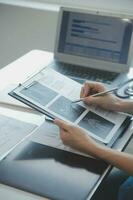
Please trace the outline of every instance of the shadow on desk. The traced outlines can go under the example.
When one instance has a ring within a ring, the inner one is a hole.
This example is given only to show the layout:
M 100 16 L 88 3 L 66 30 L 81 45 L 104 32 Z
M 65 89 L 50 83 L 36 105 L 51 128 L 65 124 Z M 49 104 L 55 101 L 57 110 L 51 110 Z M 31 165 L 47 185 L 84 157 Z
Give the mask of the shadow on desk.
M 65 200 L 81 200 L 86 199 L 90 192 L 91 192 L 101 176 L 107 168 L 107 164 L 101 161 L 91 158 L 83 156 L 57 149 L 30 141 L 28 141 L 21 144 L 8 155 L 0 164 L 0 182 L 14 187 L 52 199 Z

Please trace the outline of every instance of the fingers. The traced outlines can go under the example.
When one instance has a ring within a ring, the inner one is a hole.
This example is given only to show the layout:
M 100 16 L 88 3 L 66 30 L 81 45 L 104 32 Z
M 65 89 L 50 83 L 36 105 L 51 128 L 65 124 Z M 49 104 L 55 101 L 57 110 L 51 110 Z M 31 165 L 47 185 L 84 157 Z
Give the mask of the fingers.
M 84 85 L 84 90 L 83 88 L 84 94 L 83 93 L 84 97 L 88 96 L 92 87 L 91 84 L 90 84 L 87 82 L 85 82 Z
M 84 86 L 81 87 L 80 98 L 84 98 L 85 97 L 84 94 Z
M 70 125 L 67 123 L 61 120 L 57 119 L 56 120 L 55 118 L 54 123 L 59 126 L 60 132 L 60 137 L 63 143 L 63 144 L 67 145 L 67 140 L 69 140 L 69 131 Z
M 63 120 L 56 119 L 55 118 L 54 123 L 60 127 L 60 128 L 65 130 L 69 130 L 70 126 L 68 123 L 63 121 Z
M 68 136 L 68 132 L 62 129 L 60 129 L 60 137 L 63 143 L 66 144 L 66 141 Z
M 83 100 L 86 104 L 96 106 L 96 105 L 100 106 L 101 102 L 101 97 L 93 97 L 89 96 L 89 97 L 84 98 L 84 100 Z
M 94 82 L 85 82 L 81 89 L 80 97 L 83 98 L 88 96 L 89 95 L 99 92 L 105 91 L 105 87 L 100 83 Z

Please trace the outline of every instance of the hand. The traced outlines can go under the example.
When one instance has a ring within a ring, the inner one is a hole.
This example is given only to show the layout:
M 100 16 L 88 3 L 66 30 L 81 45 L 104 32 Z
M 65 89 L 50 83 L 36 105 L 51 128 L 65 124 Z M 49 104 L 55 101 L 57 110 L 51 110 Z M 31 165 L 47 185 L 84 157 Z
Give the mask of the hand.
M 71 146 L 70 147 L 75 149 L 84 153 L 91 154 L 89 155 L 95 156 L 95 151 L 98 146 L 98 145 L 94 140 L 90 138 L 84 130 L 74 125 L 63 121 L 58 119 L 55 119 L 54 123 L 59 126 L 60 130 L 60 137 L 65 145 Z
M 69 146 L 77 150 L 90 155 L 94 157 L 96 157 L 105 161 L 110 164 L 119 168 L 132 175 L 133 175 L 133 156 L 128 154 L 111 149 L 103 145 L 101 145 L 97 143 L 87 135 L 85 131 L 80 128 L 75 126 L 72 124 L 67 123 L 61 120 L 55 119 L 55 124 L 59 126 L 60 130 L 60 136 L 64 144 Z
M 85 82 L 81 89 L 80 98 L 84 98 L 84 100 L 83 100 L 86 104 L 95 106 L 99 106 L 104 109 L 115 111 L 119 111 L 120 107 L 119 109 L 121 102 L 121 100 L 113 95 L 109 94 L 106 94 L 102 96 L 94 97 L 88 95 L 90 95 L 101 92 L 103 92 L 107 89 L 101 84 L 96 82 L 95 83 L 89 82 Z

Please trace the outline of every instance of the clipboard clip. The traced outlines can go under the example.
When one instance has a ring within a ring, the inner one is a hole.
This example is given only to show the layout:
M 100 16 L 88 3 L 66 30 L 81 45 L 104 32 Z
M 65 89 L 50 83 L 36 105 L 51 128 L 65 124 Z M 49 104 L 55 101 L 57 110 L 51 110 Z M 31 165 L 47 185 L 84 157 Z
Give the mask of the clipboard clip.
M 36 84 L 37 84 L 37 81 L 34 81 L 30 83 L 26 86 L 22 85 L 24 84 L 19 83 L 18 86 L 20 87 L 24 87 L 22 88 L 27 89 Z

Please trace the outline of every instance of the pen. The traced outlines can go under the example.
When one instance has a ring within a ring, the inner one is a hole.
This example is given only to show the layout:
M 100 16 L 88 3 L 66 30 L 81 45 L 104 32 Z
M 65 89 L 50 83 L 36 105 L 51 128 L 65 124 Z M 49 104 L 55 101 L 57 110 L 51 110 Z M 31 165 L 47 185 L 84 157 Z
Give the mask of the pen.
M 54 123 L 54 118 L 53 118 L 50 116 L 45 116 L 45 120 L 49 122 Z
M 93 97 L 96 97 L 104 95 L 114 91 L 118 89 L 118 87 L 115 87 L 115 88 L 101 92 L 91 95 L 89 96 Z M 72 101 L 72 103 L 76 103 L 84 100 L 86 97 L 85 97 L 83 98 L 82 98 Z

